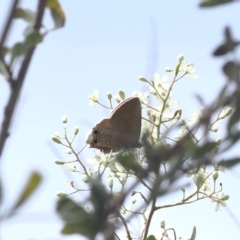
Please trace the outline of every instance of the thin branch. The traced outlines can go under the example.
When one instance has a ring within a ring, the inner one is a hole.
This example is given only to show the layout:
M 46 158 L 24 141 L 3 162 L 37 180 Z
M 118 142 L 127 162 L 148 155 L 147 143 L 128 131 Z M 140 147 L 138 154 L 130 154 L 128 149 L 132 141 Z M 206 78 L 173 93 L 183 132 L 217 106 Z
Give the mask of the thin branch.
M 16 106 L 22 87 L 28 69 L 34 52 L 36 47 L 32 47 L 26 54 L 19 71 L 18 78 L 17 76 L 16 81 L 12 82 L 11 89 L 11 93 L 7 104 L 4 111 L 4 119 L 2 123 L 0 137 L 0 157 L 1 157 L 4 147 L 7 137 L 8 139 L 9 133 L 9 129 Z M 42 21 L 47 0 L 39 0 L 38 2 L 37 15 L 35 24 L 34 28 L 35 30 L 39 30 L 42 24 Z M 1 43 L 2 45 L 7 35 L 4 30 L 4 34 Z M 12 18 L 8 21 L 12 22 Z M 9 32 L 9 28 L 4 28 L 8 30 Z
M 19 1 L 20 0 L 14 0 L 12 4 L 11 10 L 10 10 L 8 18 L 6 22 L 5 27 L 3 31 L 2 36 L 0 42 L 0 52 L 2 52 L 2 49 L 4 45 L 6 39 L 10 30 L 11 25 L 13 18 L 14 13 Z

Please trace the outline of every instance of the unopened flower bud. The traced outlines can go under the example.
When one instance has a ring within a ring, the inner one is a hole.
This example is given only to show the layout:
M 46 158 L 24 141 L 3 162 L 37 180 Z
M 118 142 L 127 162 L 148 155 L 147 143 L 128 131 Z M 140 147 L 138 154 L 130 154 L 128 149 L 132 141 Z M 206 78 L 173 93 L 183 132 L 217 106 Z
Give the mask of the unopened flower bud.
M 140 75 L 139 80 L 143 82 L 148 82 L 148 81 L 145 77 L 141 76 Z
M 195 183 L 198 189 L 202 186 L 204 180 L 204 176 L 202 172 L 200 172 L 196 175 L 195 182 Z
M 166 225 L 165 220 L 161 220 L 160 223 L 160 227 L 164 229 L 165 229 Z
M 91 130 L 86 134 L 85 141 L 86 143 L 90 144 L 91 143 L 93 139 L 92 130 Z
M 74 135 L 77 135 L 79 132 L 79 128 L 78 127 L 74 127 Z
M 112 98 L 112 94 L 111 93 L 107 93 L 107 97 L 110 101 Z
M 119 95 L 122 100 L 126 99 L 125 98 L 125 92 L 123 90 L 119 90 Z
M 60 165 L 64 165 L 66 163 L 64 161 L 56 159 L 55 162 L 55 164 Z
M 210 130 L 213 132 L 217 132 L 219 128 L 220 127 L 216 124 L 214 124 L 211 128 Z
M 221 144 L 222 140 L 219 138 L 217 138 L 216 140 L 215 138 L 215 142 L 219 145 Z
M 215 182 L 217 180 L 219 175 L 218 172 L 219 171 L 214 171 L 212 177 Z
M 83 174 L 82 177 L 83 182 L 88 183 L 89 181 L 89 177 L 85 174 Z
M 57 194 L 56 195 L 61 198 L 64 197 L 68 196 L 67 195 L 66 193 L 62 192 L 57 192 Z
M 223 119 L 228 116 L 232 113 L 232 108 L 228 106 L 225 106 L 221 112 L 219 116 L 219 118 Z
M 113 188 L 113 179 L 114 178 L 110 177 L 108 179 L 108 184 L 111 189 Z
M 60 144 L 62 143 L 59 138 L 58 138 L 55 136 L 53 136 L 52 139 L 55 143 Z
M 166 69 L 165 67 L 165 72 L 171 72 L 175 71 L 171 69 L 167 67 Z
M 63 115 L 61 118 L 61 119 L 63 123 L 67 123 L 68 120 L 66 115 Z
M 231 197 L 228 195 L 224 195 L 222 198 L 223 201 L 225 201 L 229 199 Z
M 180 63 L 184 60 L 184 55 L 182 54 L 181 53 L 178 57 L 179 64 Z

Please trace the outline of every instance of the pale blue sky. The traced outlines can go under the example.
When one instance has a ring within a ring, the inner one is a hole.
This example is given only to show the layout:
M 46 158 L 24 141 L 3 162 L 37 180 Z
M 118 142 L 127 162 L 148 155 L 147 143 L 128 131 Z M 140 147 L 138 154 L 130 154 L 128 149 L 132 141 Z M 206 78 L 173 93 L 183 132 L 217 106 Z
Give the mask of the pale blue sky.
M 90 129 L 102 118 L 109 114 L 97 106 L 89 106 L 87 97 L 92 94 L 95 89 L 99 90 L 101 100 L 106 102 L 106 92 L 112 92 L 114 96 L 121 89 L 125 90 L 130 97 L 133 91 L 146 91 L 146 85 L 138 80 L 139 76 L 153 77 L 153 73 L 158 72 L 162 77 L 165 67 L 174 67 L 180 53 L 184 54 L 187 62 L 194 62 L 199 76 L 198 79 L 187 78 L 179 82 L 173 94 L 175 99 L 180 101 L 184 117 L 189 118 L 191 109 L 199 110 L 200 106 L 195 98 L 195 94 L 201 94 L 208 104 L 215 96 L 225 80 L 220 69 L 223 59 L 212 58 L 211 53 L 215 47 L 223 41 L 223 27 L 230 25 L 236 38 L 240 39 L 239 20 L 239 4 L 233 4 L 207 10 L 202 10 L 197 7 L 199 1 L 179 0 L 155 1 L 148 0 L 108 1 L 85 1 L 79 0 L 65 1 L 60 1 L 67 17 L 65 28 L 49 34 L 38 48 L 35 54 L 26 79 L 11 130 L 11 135 L 7 142 L 1 163 L 1 176 L 4 181 L 5 204 L 4 208 L 10 207 L 27 177 L 32 170 L 38 170 L 44 175 L 44 181 L 41 187 L 16 217 L 9 221 L 2 222 L 0 226 L 0 238 L 4 240 L 16 239 L 20 240 L 41 239 L 80 239 L 75 236 L 69 237 L 64 237 L 59 234 L 61 222 L 55 214 L 54 207 L 57 199 L 55 193 L 60 190 L 68 192 L 72 191 L 66 185 L 66 180 L 72 180 L 73 175 L 54 164 L 54 159 L 65 156 L 64 150 L 57 146 L 59 152 L 55 152 L 56 147 L 49 139 L 54 132 L 62 132 L 61 115 L 66 114 L 69 119 L 69 130 L 76 125 L 80 127 L 79 148 L 83 145 L 86 132 Z M 214 212 L 214 204 L 207 200 L 186 206 L 162 210 L 155 220 L 158 229 L 160 218 L 165 218 L 169 227 L 175 227 L 179 236 L 187 236 L 195 224 L 197 228 L 197 239 L 210 239 L 215 240 L 240 239 L 240 230 L 226 211 Z M 224 185 L 225 193 L 230 195 L 228 206 L 240 222 L 239 193 L 239 178 L 240 169 L 238 168 L 228 174 L 221 176 Z M 0 81 L 0 110 L 5 106 L 8 88 L 4 81 Z M 16 24 L 9 41 L 9 45 L 21 39 L 21 35 L 23 24 Z M 10 1 L 4 0 L 0 2 L 0 28 L 2 28 Z M 164 203 L 173 201 L 180 198 L 181 192 L 162 199 Z M 21 2 L 24 7 L 30 8 L 35 6 L 35 1 L 26 0 Z M 92 152 L 86 151 L 84 158 L 93 157 Z M 47 25 L 51 24 L 49 16 L 46 16 Z M 232 155 L 240 153 L 233 150 Z M 220 131 L 216 136 L 222 136 Z

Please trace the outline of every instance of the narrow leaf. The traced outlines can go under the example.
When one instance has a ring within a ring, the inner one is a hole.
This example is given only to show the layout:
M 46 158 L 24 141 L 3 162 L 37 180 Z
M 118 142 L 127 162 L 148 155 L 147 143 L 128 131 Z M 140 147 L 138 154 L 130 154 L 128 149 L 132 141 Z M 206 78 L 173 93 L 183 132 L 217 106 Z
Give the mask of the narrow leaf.
M 57 29 L 63 27 L 65 23 L 65 15 L 58 1 L 59 0 L 48 0 L 47 5 L 48 8 L 50 9 L 52 17 L 54 21 L 54 25 L 55 25 L 54 29 Z
M 39 186 L 41 182 L 42 178 L 40 174 L 36 172 L 33 172 L 29 178 L 29 179 L 26 184 L 22 192 L 13 208 L 13 210 L 15 210 L 20 207 L 20 206 L 26 202 L 26 201 L 34 192 Z
M 201 2 L 199 6 L 202 7 L 211 7 L 223 4 L 234 2 L 236 0 L 210 0 L 206 1 L 203 1 L 202 4 Z
M 223 69 L 224 74 L 230 79 L 228 80 L 235 80 L 237 82 L 239 78 L 239 74 L 240 68 L 239 64 L 235 63 L 237 62 L 232 61 L 228 61 L 228 62 L 224 64 Z
M 195 240 L 196 238 L 196 227 L 194 226 L 191 237 L 190 236 L 190 240 Z
M 13 16 L 15 19 L 18 18 L 22 19 L 28 23 L 30 24 L 34 24 L 36 16 L 34 12 L 33 12 L 29 9 L 20 8 L 16 8 L 14 14 L 14 16 Z
M 218 163 L 220 164 L 217 165 L 222 166 L 229 168 L 234 166 L 240 163 L 240 158 L 238 157 L 234 158 L 233 158 L 229 160 L 225 161 L 224 160 Z

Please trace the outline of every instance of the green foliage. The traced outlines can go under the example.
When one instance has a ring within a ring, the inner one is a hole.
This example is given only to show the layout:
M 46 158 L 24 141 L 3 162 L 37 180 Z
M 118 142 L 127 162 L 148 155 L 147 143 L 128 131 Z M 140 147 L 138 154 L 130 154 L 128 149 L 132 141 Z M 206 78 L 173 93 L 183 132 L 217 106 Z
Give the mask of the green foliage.
M 0 217 L 1 220 L 12 217 L 21 206 L 27 202 L 27 201 L 39 187 L 42 180 L 42 179 L 41 175 L 37 172 L 32 172 L 23 189 L 19 196 L 18 196 L 16 201 L 14 205 L 11 208 L 11 209 L 3 211 Z M 0 187 L 1 192 L 0 196 L 0 200 L 4 200 L 2 198 L 2 190 Z
M 225 42 L 215 49 L 213 53 L 214 56 L 222 56 L 234 51 L 236 48 L 240 43 L 239 41 L 235 41 L 233 38 L 229 27 L 226 27 L 225 30 Z
M 91 193 L 87 201 L 93 204 L 91 212 L 85 210 L 83 207 L 72 200 L 66 197 L 60 198 L 57 205 L 57 210 L 60 215 L 64 221 L 64 226 L 62 230 L 62 234 L 71 234 L 78 233 L 87 237 L 90 239 L 94 239 L 94 238 L 99 232 L 103 234 L 107 237 L 112 236 L 114 232 L 109 232 L 109 229 L 114 229 L 113 222 L 107 221 L 108 214 L 112 213 L 111 207 L 110 196 L 107 192 L 105 188 L 98 179 L 91 179 Z M 107 239 L 114 239 L 112 238 L 104 238 Z
M 200 5 L 200 7 L 213 7 L 218 5 L 225 4 L 229 3 L 236 2 L 236 0 L 204 0 Z
M 29 179 L 26 184 L 21 194 L 18 199 L 13 208 L 13 210 L 15 210 L 24 204 L 31 195 L 36 191 L 39 186 L 41 182 L 42 178 L 40 174 L 36 172 L 34 172 L 30 175 Z

